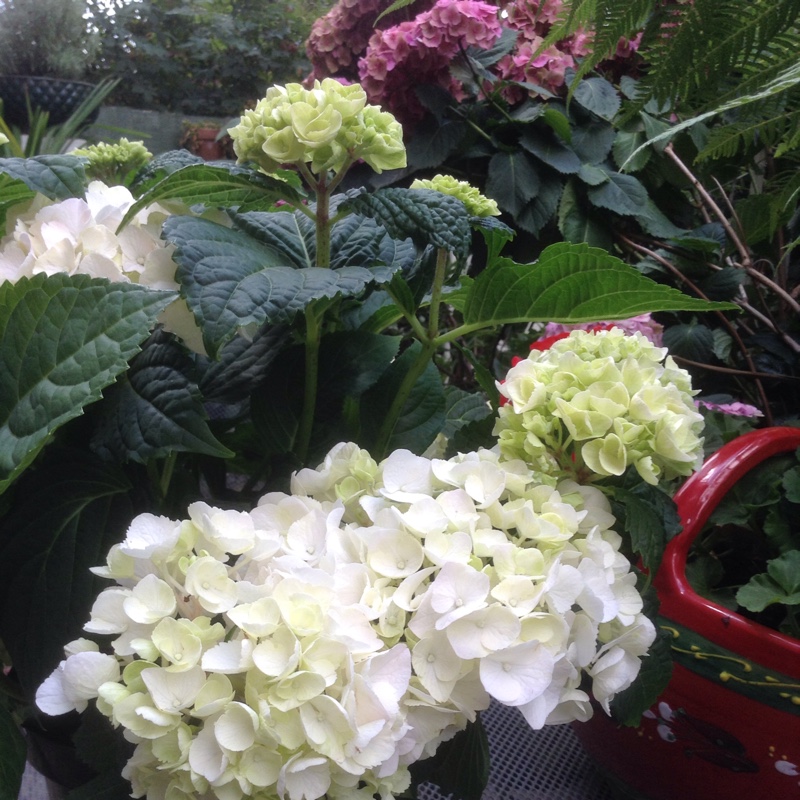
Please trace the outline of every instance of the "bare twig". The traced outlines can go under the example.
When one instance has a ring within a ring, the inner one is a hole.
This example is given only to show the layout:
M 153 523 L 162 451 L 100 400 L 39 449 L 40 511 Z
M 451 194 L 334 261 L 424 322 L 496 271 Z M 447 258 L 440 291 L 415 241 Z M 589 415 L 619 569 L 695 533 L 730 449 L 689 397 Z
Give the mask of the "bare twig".
M 731 225 L 728 219 L 705 188 L 691 171 L 676 154 L 671 143 L 664 148 L 665 153 L 688 178 L 704 202 L 711 210 L 720 222 L 739 253 L 742 265 L 746 267 L 751 266 L 750 252 Z

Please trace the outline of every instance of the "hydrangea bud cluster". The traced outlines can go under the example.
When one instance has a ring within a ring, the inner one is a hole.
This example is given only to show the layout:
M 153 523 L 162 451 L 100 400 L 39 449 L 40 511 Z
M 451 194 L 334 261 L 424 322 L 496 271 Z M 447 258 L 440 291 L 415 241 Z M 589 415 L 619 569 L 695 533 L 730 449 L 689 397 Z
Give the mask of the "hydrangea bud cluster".
M 239 162 L 253 161 L 265 172 L 272 172 L 283 166 L 304 164 L 318 175 L 331 170 L 337 173 L 356 160 L 362 159 L 376 171 L 400 168 L 407 164 L 401 126 L 393 116 L 367 103 L 367 95 L 359 84 L 345 85 L 329 77 L 308 89 L 299 84 L 271 87 L 253 110 L 246 110 L 238 125 L 229 130 Z
M 471 47 L 487 49 L 495 43 L 502 32 L 497 6 L 475 0 L 438 0 L 431 9 L 420 14 L 414 19 L 383 30 L 377 30 L 370 39 L 364 56 L 359 60 L 359 77 L 371 101 L 388 108 L 405 123 L 419 119 L 424 113 L 414 90 L 417 85 L 436 84 L 448 90 L 457 98 L 463 99 L 464 95 L 460 82 L 451 76 L 449 69 L 450 63 L 462 50 Z
M 132 170 L 139 169 L 152 159 L 152 155 L 140 140 L 132 142 L 123 137 L 117 142 L 106 143 L 102 142 L 72 151 L 72 155 L 83 156 L 88 159 L 87 172 L 95 178 L 107 182 L 119 175 L 124 176 Z
M 50 275 L 58 273 L 83 274 L 116 282 L 135 283 L 161 290 L 176 290 L 178 286 L 175 276 L 176 265 L 172 258 L 174 246 L 161 239 L 161 227 L 168 214 L 167 210 L 156 204 L 141 210 L 121 232 L 116 231 L 135 199 L 127 187 L 106 185 L 99 181 L 91 181 L 83 198 L 72 198 L 54 202 L 39 194 L 26 207 L 16 208 L 16 217 L 9 216 L 7 222 L 10 231 L 0 242 L 0 281 L 13 281 L 43 273 Z M 177 334 L 196 352 L 204 353 L 200 331 L 184 300 L 178 299 L 167 308 L 160 319 L 166 327 Z
M 469 214 L 477 217 L 501 215 L 497 202 L 482 194 L 479 190 L 467 182 L 458 180 L 452 176 L 439 174 L 430 179 L 415 179 L 410 186 L 411 189 L 429 189 L 455 197 L 463 202 Z
M 503 460 L 498 452 L 484 450 L 446 460 L 421 457 L 400 449 L 379 464 L 354 444 L 339 444 L 317 469 L 303 469 L 292 478 L 291 493 L 269 493 L 249 512 L 222 510 L 198 501 L 189 507 L 189 519 L 173 520 L 148 514 L 137 517 L 98 573 L 117 582 L 98 595 L 85 630 L 112 638 L 108 654 L 84 638 L 68 645 L 65 658 L 36 694 L 39 707 L 50 715 L 83 710 L 91 700 L 136 747 L 124 773 L 132 784 L 134 797 L 277 797 L 297 800 L 380 797 L 390 800 L 409 785 L 408 765 L 431 754 L 494 699 L 519 710 L 532 727 L 590 717 L 591 709 L 584 679 L 602 706 L 633 681 L 656 633 L 646 616 L 603 493 L 570 481 L 544 482 L 522 462 Z
M 574 331 L 545 350 L 534 350 L 510 369 L 499 389 L 508 402 L 501 407 L 495 429 L 501 451 L 508 458 L 522 458 L 546 472 L 574 474 L 582 478 L 620 476 L 631 466 L 652 486 L 660 480 L 688 475 L 702 464 L 702 417 L 695 407 L 689 374 L 675 364 L 664 348 L 658 348 L 639 332 L 627 336 L 619 327 L 592 332 Z

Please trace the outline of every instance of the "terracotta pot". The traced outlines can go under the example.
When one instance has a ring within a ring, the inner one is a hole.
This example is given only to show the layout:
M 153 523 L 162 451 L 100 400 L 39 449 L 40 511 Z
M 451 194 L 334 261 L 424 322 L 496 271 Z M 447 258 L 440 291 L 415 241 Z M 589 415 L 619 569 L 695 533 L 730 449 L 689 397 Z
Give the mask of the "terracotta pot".
M 656 800 L 696 800 L 762 798 L 770 800 L 798 800 L 800 796 L 800 642 L 747 619 L 696 594 L 684 576 L 689 548 L 722 498 L 738 479 L 769 457 L 800 448 L 800 428 L 767 428 L 743 435 L 710 456 L 701 470 L 687 481 L 675 497 L 684 527 L 682 533 L 670 542 L 655 582 L 661 602 L 660 625 L 672 638 L 674 675 L 667 689 L 636 729 L 619 727 L 600 710 L 590 722 L 574 726 L 576 734 L 622 797 Z
M 192 150 L 194 154 L 199 156 L 206 160 L 214 160 L 223 159 L 225 155 L 224 145 L 216 139 L 220 130 L 211 128 L 199 128 L 194 133 L 195 140 Z

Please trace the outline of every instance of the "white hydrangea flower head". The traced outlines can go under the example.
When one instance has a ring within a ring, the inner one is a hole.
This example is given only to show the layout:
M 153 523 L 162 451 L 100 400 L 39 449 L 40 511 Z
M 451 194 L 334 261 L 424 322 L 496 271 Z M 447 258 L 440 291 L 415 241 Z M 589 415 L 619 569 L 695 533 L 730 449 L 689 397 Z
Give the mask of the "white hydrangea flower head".
M 193 504 L 182 522 L 147 514 L 137 517 L 98 573 L 116 582 L 97 597 L 86 631 L 112 637 L 109 655 L 87 640 L 73 642 L 37 696 L 41 709 L 57 715 L 93 702 L 136 746 L 125 772 L 137 797 L 213 795 L 221 800 L 268 797 L 304 800 L 381 796 L 390 800 L 410 784 L 409 766 L 451 738 L 494 699 L 518 709 L 532 727 L 587 718 L 591 713 L 585 680 L 603 706 L 633 681 L 656 633 L 647 619 L 607 501 L 598 489 L 539 475 L 518 459 L 504 460 L 499 450 L 481 450 L 447 459 L 422 457 L 401 449 L 379 464 L 355 444 L 335 446 L 317 469 L 303 469 L 292 479 L 292 494 L 270 492 L 249 512 L 223 510 L 202 502 Z
M 141 284 L 155 289 L 174 290 L 179 288 L 175 275 L 176 265 L 172 258 L 174 246 L 161 239 L 161 225 L 169 214 L 162 206 L 154 205 L 140 211 L 119 234 L 117 228 L 136 199 L 125 186 L 108 186 L 100 181 L 90 181 L 84 198 L 69 198 L 54 203 L 38 193 L 30 203 L 12 209 L 7 218 L 7 235 L 0 240 L 0 280 L 12 282 L 39 274 L 83 274 L 116 282 Z M 165 310 L 160 321 L 197 352 L 205 354 L 199 327 L 184 300 L 178 299 Z

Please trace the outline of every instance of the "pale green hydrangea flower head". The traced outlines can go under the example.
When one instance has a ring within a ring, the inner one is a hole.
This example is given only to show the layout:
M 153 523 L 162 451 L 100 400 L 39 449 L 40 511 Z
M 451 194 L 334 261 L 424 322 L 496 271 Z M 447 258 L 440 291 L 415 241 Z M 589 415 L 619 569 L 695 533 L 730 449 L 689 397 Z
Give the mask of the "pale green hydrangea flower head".
M 460 181 L 449 175 L 438 174 L 431 179 L 417 179 L 411 184 L 410 189 L 431 189 L 457 198 L 462 201 L 471 215 L 480 217 L 487 216 L 497 216 L 501 214 L 496 202 L 480 193 L 478 189 L 464 181 Z
M 402 138 L 402 127 L 392 115 L 368 104 L 366 94 L 360 84 L 345 85 L 329 78 L 316 82 L 311 90 L 295 83 L 270 88 L 254 109 L 245 111 L 238 125 L 229 130 L 238 160 L 255 162 L 266 172 L 273 172 L 283 165 L 307 164 L 316 175 L 330 170 L 337 173 L 354 160 L 362 159 L 377 171 L 406 167 L 406 154 Z
M 522 459 L 554 474 L 575 474 L 585 480 L 594 475 L 605 477 L 622 475 L 631 465 L 648 484 L 690 474 L 702 464 L 703 418 L 695 406 L 689 373 L 676 365 L 665 349 L 656 347 L 641 334 L 627 335 L 618 328 L 598 332 L 575 331 L 545 351 L 535 351 L 511 368 L 499 389 L 508 402 L 500 408 L 495 430 L 503 455 Z

